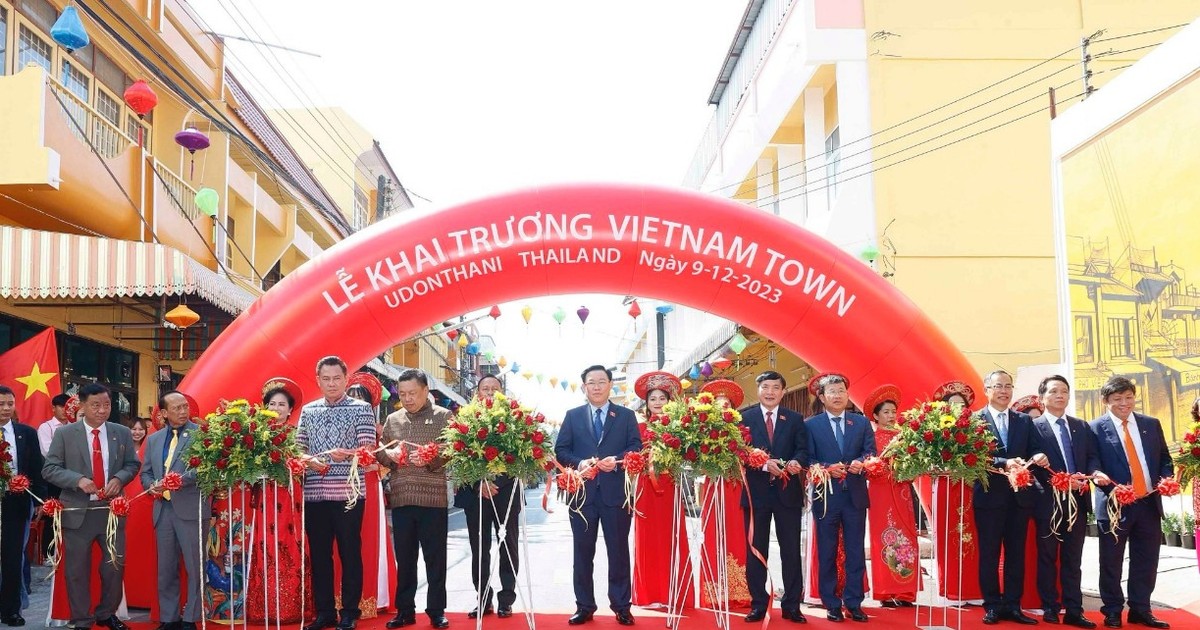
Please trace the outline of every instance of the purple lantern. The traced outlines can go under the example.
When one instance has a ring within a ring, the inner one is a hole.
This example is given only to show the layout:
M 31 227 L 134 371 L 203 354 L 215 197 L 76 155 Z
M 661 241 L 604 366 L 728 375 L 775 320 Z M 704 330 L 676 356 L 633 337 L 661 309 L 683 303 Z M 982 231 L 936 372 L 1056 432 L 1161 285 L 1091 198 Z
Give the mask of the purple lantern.
M 586 320 L 591 312 L 585 305 L 577 310 L 577 314 L 582 324 L 586 324 Z
M 704 377 L 708 377 L 712 376 L 713 372 L 712 365 L 706 361 L 701 364 L 700 372 Z
M 189 127 L 174 135 L 176 143 L 188 150 L 192 157 L 189 179 L 194 178 L 194 151 L 206 149 L 210 146 L 210 139 L 203 133 L 198 130 L 194 127 Z

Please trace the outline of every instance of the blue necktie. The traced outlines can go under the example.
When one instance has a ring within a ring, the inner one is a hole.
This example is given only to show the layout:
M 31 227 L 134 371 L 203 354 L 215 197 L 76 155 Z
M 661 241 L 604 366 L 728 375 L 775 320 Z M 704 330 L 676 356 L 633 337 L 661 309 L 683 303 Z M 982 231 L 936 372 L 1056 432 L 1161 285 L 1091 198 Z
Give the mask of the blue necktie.
M 599 408 L 594 411 L 593 424 L 593 431 L 596 440 L 598 444 L 601 440 L 603 432 L 602 409 Z
M 844 453 L 844 435 L 842 427 L 842 417 L 832 417 L 835 437 L 840 452 Z
M 1059 418 L 1056 422 L 1059 431 L 1060 437 L 1065 455 L 1064 459 L 1066 464 L 1066 472 L 1073 474 L 1076 472 L 1074 463 L 1073 446 L 1070 434 L 1066 424 L 1065 418 Z
M 1007 448 L 1008 427 L 1006 421 L 1006 414 L 1003 412 L 996 414 L 996 419 L 997 429 L 1001 443 L 1002 448 Z

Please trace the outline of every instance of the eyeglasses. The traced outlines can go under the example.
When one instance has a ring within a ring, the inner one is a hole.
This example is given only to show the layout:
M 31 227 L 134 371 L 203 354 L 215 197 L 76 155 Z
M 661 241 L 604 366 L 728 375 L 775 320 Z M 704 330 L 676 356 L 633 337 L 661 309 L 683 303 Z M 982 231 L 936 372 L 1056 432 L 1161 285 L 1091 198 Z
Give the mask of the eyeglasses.
M 988 387 L 988 389 L 999 390 L 1010 390 L 1014 389 L 1014 384 L 996 384 Z
M 585 387 L 607 387 L 611 381 L 589 381 L 585 382 Z

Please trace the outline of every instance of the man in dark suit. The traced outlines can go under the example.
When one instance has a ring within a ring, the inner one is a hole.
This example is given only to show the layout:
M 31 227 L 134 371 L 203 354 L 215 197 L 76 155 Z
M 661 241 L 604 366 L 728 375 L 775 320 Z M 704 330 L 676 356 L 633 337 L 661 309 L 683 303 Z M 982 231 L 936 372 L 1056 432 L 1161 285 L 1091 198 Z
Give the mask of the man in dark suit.
M 20 614 L 23 580 L 24 541 L 29 528 L 32 514 L 31 496 L 27 493 L 5 492 L 0 509 L 0 622 L 10 626 L 21 626 L 26 623 Z M 0 457 L 7 461 L 15 474 L 22 474 L 29 478 L 31 491 L 42 497 L 45 491 L 41 473 L 43 461 L 36 429 L 15 421 L 16 396 L 11 388 L 0 384 L 0 437 L 6 445 L 6 450 L 0 453 Z
M 493 590 L 490 584 L 491 549 L 493 529 L 499 539 L 498 550 L 501 589 L 497 595 L 499 618 L 512 617 L 512 607 L 516 599 L 517 572 L 519 568 L 518 542 L 520 513 L 523 506 L 523 496 L 513 496 L 518 486 L 510 476 L 502 475 L 493 482 L 485 482 L 460 488 L 455 493 L 454 505 L 464 510 L 472 556 L 472 578 L 478 594 L 479 607 L 467 614 L 472 619 L 491 613 Z M 482 400 L 489 400 L 504 387 L 499 378 L 493 375 L 486 375 L 479 380 L 476 395 Z
M 194 470 L 187 467 L 184 455 L 198 427 L 190 419 L 189 402 L 181 392 L 172 391 L 160 396 L 159 408 L 165 420 L 165 430 L 155 432 L 147 438 L 141 477 L 142 486 L 161 499 L 153 503 L 153 514 L 158 560 L 157 580 L 161 622 L 158 630 L 194 630 L 200 618 L 200 582 L 201 560 L 200 531 L 200 494 Z M 184 562 L 187 578 L 187 607 L 180 613 L 180 582 L 179 559 L 181 555 Z M 167 472 L 176 472 L 182 476 L 182 487 L 175 491 L 163 491 L 161 483 Z
M 843 606 L 855 622 L 867 622 L 868 617 L 861 607 L 866 566 L 865 547 L 867 509 L 869 505 L 867 482 L 862 473 L 864 461 L 875 454 L 875 438 L 869 421 L 860 414 L 848 412 L 849 398 L 846 378 L 836 374 L 826 374 L 817 381 L 818 395 L 825 411 L 805 420 L 808 436 L 808 449 L 811 462 L 825 467 L 832 479 L 831 488 L 823 498 L 815 501 L 812 509 L 815 521 L 820 572 L 818 581 L 821 600 L 827 611 L 827 619 L 836 622 L 844 621 Z M 837 594 L 837 553 L 839 533 L 844 540 L 846 585 L 840 598 Z
M 1098 486 L 1109 484 L 1107 476 L 1101 471 L 1095 436 L 1085 422 L 1065 414 L 1070 398 L 1070 387 L 1064 376 L 1052 375 L 1039 382 L 1038 393 L 1046 412 L 1034 420 L 1038 452 L 1045 454 L 1047 460 L 1033 471 L 1043 489 L 1036 502 L 1034 510 L 1038 549 L 1037 584 L 1044 620 L 1049 623 L 1060 624 L 1059 607 L 1067 610 L 1060 623 L 1081 628 L 1094 628 L 1096 624 L 1084 617 L 1081 589 L 1081 565 L 1087 518 L 1092 509 L 1086 480 L 1082 477 L 1092 476 Z M 1079 478 L 1072 489 L 1078 511 L 1073 524 L 1069 522 L 1068 500 L 1058 500 L 1051 486 L 1051 473 L 1064 472 Z M 1056 509 L 1060 520 L 1056 528 L 1052 525 Z
M 62 489 L 61 500 L 67 510 L 62 515 L 65 548 L 64 565 L 72 628 L 89 628 L 95 624 L 115 630 L 129 630 L 114 614 L 122 598 L 125 549 L 125 519 L 119 519 L 115 539 L 116 558 L 112 558 L 105 543 L 109 498 L 121 496 L 124 487 L 138 472 L 140 465 L 130 430 L 122 425 L 107 421 L 111 413 L 112 399 L 108 389 L 98 383 L 90 383 L 80 388 L 78 395 L 84 420 L 62 427 L 54 433 L 42 472 L 44 479 Z M 100 565 L 101 597 L 93 615 L 91 609 L 91 556 L 93 544 L 99 545 L 103 557 Z
M 1024 557 L 1027 535 L 1036 499 L 1041 490 L 1040 485 L 1014 491 L 1004 475 L 992 473 L 987 487 L 976 481 L 974 489 L 974 518 L 979 540 L 979 578 L 985 606 L 984 624 L 993 625 L 1005 618 L 1028 626 L 1038 622 L 1021 611 L 1021 599 L 1024 577 Z M 977 415 L 985 420 L 996 438 L 996 449 L 992 454 L 990 466 L 1003 471 L 1025 466 L 1030 460 L 1038 464 L 1046 457 L 1035 450 L 1037 443 L 1032 421 L 1028 415 L 1009 408 L 1013 392 L 1012 376 L 1001 369 L 988 374 L 983 381 L 989 405 Z M 1001 551 L 1004 555 L 1004 582 L 1002 591 L 999 578 Z
M 1112 376 L 1100 390 L 1109 412 L 1089 423 L 1097 441 L 1101 468 L 1114 483 L 1131 485 L 1139 498 L 1130 505 L 1123 506 L 1120 523 L 1110 523 L 1105 504 L 1113 486 L 1098 487 L 1094 493 L 1096 514 L 1101 534 L 1099 540 L 1100 571 L 1099 584 L 1105 627 L 1121 628 L 1121 611 L 1128 600 L 1128 622 L 1156 628 L 1168 628 L 1169 624 L 1157 619 L 1151 612 L 1150 603 L 1157 576 L 1163 508 L 1160 493 L 1151 494 L 1160 480 L 1174 475 L 1172 461 L 1159 419 L 1133 412 L 1137 401 L 1135 384 L 1124 376 Z M 1128 542 L 1130 556 L 1127 601 L 1121 587 L 1122 564 Z
M 764 449 L 772 458 L 761 470 L 746 470 L 746 486 L 741 498 L 747 537 L 746 578 L 751 597 L 751 610 L 745 618 L 747 622 L 761 621 L 766 615 L 770 598 L 766 588 L 768 570 L 764 562 L 768 557 L 770 529 L 773 519 L 780 550 L 784 593 L 781 603 L 783 617 L 797 623 L 807 623 L 799 609 L 803 596 L 803 565 L 800 555 L 801 527 L 805 502 L 804 483 L 800 479 L 784 479 L 784 475 L 799 475 L 809 463 L 808 438 L 802 415 L 793 410 L 781 407 L 780 403 L 786 390 L 786 381 L 779 372 L 767 371 L 756 377 L 759 405 L 743 410 L 741 422 L 750 432 L 751 446 Z
M 629 452 L 641 450 L 642 445 L 633 410 L 609 402 L 612 375 L 610 370 L 599 364 L 583 370 L 582 379 L 588 403 L 566 412 L 555 446 L 558 462 L 585 471 L 595 466 L 597 474 L 584 485 L 585 500 L 580 504 L 574 504 L 569 516 L 573 535 L 574 574 L 573 579 L 577 610 L 567 621 L 571 626 L 591 621 L 596 608 L 593 583 L 593 570 L 598 522 L 604 533 L 609 569 L 608 593 L 611 607 L 620 625 L 632 625 L 634 620 L 630 612 L 632 585 L 631 581 L 629 541 L 631 515 L 625 507 L 624 474 L 616 462 Z

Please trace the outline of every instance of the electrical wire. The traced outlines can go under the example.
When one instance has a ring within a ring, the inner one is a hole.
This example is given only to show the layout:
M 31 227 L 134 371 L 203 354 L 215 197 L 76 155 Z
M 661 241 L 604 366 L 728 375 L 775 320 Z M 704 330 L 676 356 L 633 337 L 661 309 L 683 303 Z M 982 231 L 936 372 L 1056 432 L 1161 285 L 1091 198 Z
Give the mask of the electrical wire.
M 92 236 L 103 238 L 108 238 L 107 236 L 83 226 L 68 221 L 59 216 L 52 214 L 2 192 L 0 192 L 0 196 L 48 218 L 52 219 L 77 230 Z
M 1187 26 L 1187 22 L 1174 25 L 1168 26 L 1132 33 L 1110 37 L 1090 40 L 1088 44 L 1094 44 L 1123 39 L 1177 29 Z

